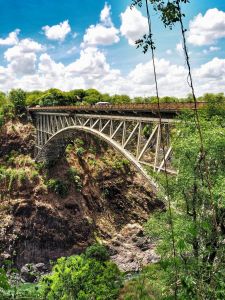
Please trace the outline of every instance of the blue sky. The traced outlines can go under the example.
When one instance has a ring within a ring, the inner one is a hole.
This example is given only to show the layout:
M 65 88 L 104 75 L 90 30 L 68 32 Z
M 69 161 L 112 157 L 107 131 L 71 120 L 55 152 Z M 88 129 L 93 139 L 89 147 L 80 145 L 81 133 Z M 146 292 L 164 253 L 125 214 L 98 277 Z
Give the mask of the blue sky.
M 135 96 L 141 95 L 145 96 L 154 94 L 154 89 L 150 54 L 144 54 L 134 46 L 134 41 L 148 29 L 144 10 L 129 9 L 130 1 L 122 1 L 110 0 L 106 2 L 101 0 L 95 1 L 85 0 L 81 1 L 71 0 L 0 0 L 1 15 L 0 24 L 0 90 L 7 91 L 14 87 L 21 87 L 27 90 L 38 89 L 45 89 L 54 87 L 66 90 L 78 88 L 88 88 L 92 87 L 111 94 L 118 93 L 125 93 Z M 187 36 L 197 93 L 200 95 L 207 92 L 225 92 L 225 56 L 225 2 L 220 0 L 192 1 L 183 7 L 186 15 L 185 22 L 188 31 Z M 177 25 L 172 31 L 164 28 L 156 14 L 152 12 L 153 29 L 156 47 L 157 66 L 161 95 L 168 95 L 185 96 L 189 91 L 184 79 L 186 75 L 182 51 L 179 28 Z

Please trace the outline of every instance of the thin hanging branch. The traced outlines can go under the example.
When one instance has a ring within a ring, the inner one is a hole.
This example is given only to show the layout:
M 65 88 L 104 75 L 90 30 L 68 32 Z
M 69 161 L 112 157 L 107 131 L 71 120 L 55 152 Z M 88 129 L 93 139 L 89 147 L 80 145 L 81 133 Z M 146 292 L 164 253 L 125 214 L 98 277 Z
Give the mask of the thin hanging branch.
M 188 85 L 190 86 L 192 95 L 194 102 L 194 110 L 195 122 L 199 137 L 200 141 L 200 152 L 201 160 L 203 164 L 203 170 L 200 168 L 201 177 L 205 179 L 210 199 L 210 204 L 212 211 L 212 222 L 214 231 L 211 243 L 211 254 L 216 252 L 217 247 L 218 249 L 218 226 L 216 208 L 213 198 L 212 190 L 212 186 L 207 158 L 206 157 L 206 153 L 204 145 L 204 141 L 200 121 L 200 119 L 197 107 L 197 98 L 195 92 L 192 74 L 191 69 L 190 59 L 188 51 L 187 43 L 186 38 L 186 30 L 183 23 L 183 17 L 185 16 L 182 12 L 180 4 L 189 2 L 189 0 L 174 0 L 168 1 L 166 5 L 164 0 L 148 0 L 153 3 L 156 11 L 159 10 L 162 14 L 161 18 L 165 26 L 171 29 L 176 22 L 180 23 L 181 30 L 183 42 L 183 47 L 185 58 L 186 63 L 188 70 Z M 213 261 L 208 261 L 213 268 Z M 215 258 L 215 255 L 212 256 Z
M 179 23 L 180 23 L 183 42 L 183 48 L 185 56 L 186 64 L 187 64 L 188 72 L 189 86 L 190 86 L 194 102 L 194 110 L 196 122 L 196 125 L 198 132 L 200 140 L 200 151 L 203 162 L 206 175 L 206 180 L 208 191 L 209 191 L 211 206 L 213 213 L 213 222 L 215 233 L 214 239 L 215 237 L 216 241 L 218 237 L 218 227 L 216 213 L 216 209 L 214 203 L 212 191 L 212 186 L 210 177 L 209 168 L 206 156 L 206 152 L 205 150 L 203 136 L 200 121 L 199 115 L 197 107 L 197 100 L 195 92 L 194 86 L 191 69 L 190 60 L 187 44 L 186 37 L 186 30 L 184 27 L 183 20 L 183 16 L 180 5 L 180 0 L 176 0 L 177 9 L 178 11 Z
M 151 52 L 153 67 L 155 89 L 157 100 L 157 106 L 158 114 L 159 118 L 160 130 L 162 130 L 162 120 L 160 104 L 160 100 L 159 93 L 157 76 L 155 58 L 155 47 L 153 39 L 151 19 L 148 4 L 148 0 L 145 0 L 146 11 L 147 15 L 148 23 L 148 36 L 146 33 L 143 38 L 136 41 L 137 48 L 142 47 L 143 49 L 143 53 L 146 53 L 150 47 Z M 178 295 L 178 269 L 176 259 L 177 256 L 175 242 L 175 237 L 173 217 L 171 202 L 169 191 L 169 182 L 167 170 L 167 166 L 165 146 L 163 140 L 162 144 L 163 154 L 163 161 L 165 168 L 165 179 L 166 183 L 165 190 L 166 198 L 168 202 L 169 218 L 169 223 L 171 232 L 172 250 L 173 255 L 174 259 L 175 279 L 174 294 L 174 298 L 177 299 Z M 131 6 L 131 9 L 135 5 L 142 6 L 142 0 L 134 0 Z

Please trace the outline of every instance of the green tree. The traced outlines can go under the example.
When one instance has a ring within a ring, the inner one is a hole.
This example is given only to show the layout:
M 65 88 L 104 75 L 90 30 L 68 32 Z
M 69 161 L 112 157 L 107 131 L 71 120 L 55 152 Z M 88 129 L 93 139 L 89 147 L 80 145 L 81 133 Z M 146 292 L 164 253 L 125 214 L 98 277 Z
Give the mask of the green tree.
M 129 96 L 127 95 L 114 95 L 113 97 L 112 95 L 112 100 L 113 104 L 122 104 L 131 103 L 131 100 Z
M 97 247 L 95 245 L 94 248 L 87 250 L 85 254 L 78 256 L 73 256 L 66 258 L 60 258 L 54 266 L 51 274 L 44 276 L 40 284 L 41 293 L 44 299 L 53 300 L 68 300 L 72 299 L 81 300 L 99 299 L 110 300 L 117 299 L 122 281 L 122 276 L 116 265 L 106 259 L 105 250 L 102 250 L 102 246 Z
M 68 92 L 66 92 L 66 95 L 68 99 L 68 102 L 72 105 L 76 104 L 77 103 L 82 102 L 84 97 L 85 97 L 85 90 L 81 89 L 74 89 L 76 90 L 72 90 Z
M 145 99 L 142 97 L 134 97 L 133 102 L 138 104 L 139 103 L 145 103 Z
M 165 97 L 160 98 L 160 102 L 164 103 L 168 103 L 179 102 L 179 99 L 175 97 L 167 96 L 163 96 Z
M 39 104 L 42 106 L 60 106 L 67 105 L 67 99 L 66 94 L 62 91 L 58 89 L 50 89 L 46 91 L 42 96 L 38 98 Z
M 7 100 L 6 101 L 6 97 L 5 93 L 4 93 L 0 91 L 0 108 L 5 105 Z
M 211 117 L 216 115 L 225 116 L 225 97 L 223 93 L 213 94 L 208 94 L 210 93 L 203 95 L 202 99 L 207 102 L 207 112 L 210 118 Z
M 111 102 L 112 100 L 110 95 L 108 94 L 102 94 L 101 97 L 101 101 L 106 102 L 112 103 Z
M 94 104 L 100 101 L 101 101 L 101 93 L 95 89 L 89 89 L 85 91 L 85 98 L 84 96 L 83 101 L 87 103 L 88 104 Z
M 27 106 L 34 106 L 39 105 L 39 98 L 45 93 L 41 91 L 33 91 L 31 92 L 27 92 L 26 103 Z
M 24 114 L 26 109 L 26 92 L 24 90 L 20 89 L 12 89 L 9 94 L 9 99 L 12 103 L 14 105 L 15 111 L 18 116 L 20 116 Z

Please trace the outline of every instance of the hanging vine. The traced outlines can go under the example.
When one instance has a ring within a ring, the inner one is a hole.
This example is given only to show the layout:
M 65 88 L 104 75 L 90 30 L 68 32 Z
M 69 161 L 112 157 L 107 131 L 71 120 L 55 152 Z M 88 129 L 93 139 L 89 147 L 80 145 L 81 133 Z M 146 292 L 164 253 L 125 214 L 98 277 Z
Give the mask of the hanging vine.
M 150 49 L 151 53 L 153 68 L 154 77 L 155 89 L 157 100 L 157 104 L 160 130 L 162 133 L 162 118 L 161 114 L 160 101 L 158 85 L 156 66 L 155 59 L 155 50 L 156 48 L 154 43 L 152 29 L 151 18 L 149 10 L 148 0 L 145 0 L 145 6 L 147 15 L 148 23 L 148 34 L 145 34 L 142 39 L 136 41 L 137 48 L 142 48 L 144 54 Z M 175 240 L 175 236 L 173 220 L 173 216 L 170 196 L 169 191 L 169 180 L 167 170 L 167 164 L 165 147 L 164 140 L 162 143 L 163 157 L 163 161 L 165 168 L 165 190 L 166 198 L 168 202 L 169 220 L 169 224 L 171 232 L 172 249 L 174 261 L 175 276 L 174 287 L 174 298 L 177 299 L 178 287 L 178 270 L 176 260 L 177 253 L 176 252 Z M 131 6 L 131 10 L 135 5 L 142 6 L 142 0 L 134 0 Z
M 213 265 L 218 247 L 218 233 L 217 206 L 214 202 L 214 199 L 212 191 L 212 185 L 207 156 L 204 144 L 203 130 L 202 130 L 199 113 L 197 107 L 197 101 L 192 74 L 189 53 L 186 38 L 186 30 L 184 26 L 183 19 L 185 15 L 182 11 L 181 4 L 186 4 L 190 2 L 189 0 L 132 0 L 131 8 L 137 6 L 142 7 L 145 1 L 149 28 L 149 32 L 143 36 L 143 37 L 136 41 L 137 48 L 143 49 L 143 53 L 147 53 L 150 49 L 152 57 L 154 77 L 155 81 L 156 93 L 158 104 L 159 117 L 161 123 L 160 103 L 158 87 L 154 53 L 155 49 L 151 26 L 151 20 L 149 12 L 148 3 L 152 4 L 153 10 L 159 13 L 161 20 L 166 28 L 172 29 L 177 22 L 180 26 L 182 38 L 185 62 L 188 70 L 188 84 L 191 90 L 192 97 L 194 102 L 194 119 L 200 143 L 199 150 L 199 155 L 196 164 L 194 176 L 198 176 L 201 180 L 203 185 L 207 186 L 209 197 L 209 203 L 211 207 L 212 215 L 210 218 L 212 219 L 212 234 L 209 242 L 205 243 L 209 253 L 203 259 L 207 265 L 210 265 L 210 281 L 213 282 Z M 197 212 L 197 201 L 196 194 L 198 190 L 198 187 L 195 182 L 193 189 L 192 210 L 191 214 L 196 231 L 198 233 L 198 226 L 201 226 L 201 220 L 197 219 L 202 217 Z M 172 212 L 170 206 L 171 204 L 169 199 L 169 211 L 171 222 L 171 227 L 173 243 L 174 259 L 176 256 L 175 242 L 174 233 Z M 197 262 L 200 255 L 199 250 L 199 242 L 196 235 L 193 239 L 193 248 Z M 168 178 L 166 173 L 166 190 L 169 191 L 168 186 Z M 177 285 L 175 288 L 175 300 L 177 296 Z M 163 154 L 165 159 L 165 149 L 163 149 Z M 204 207 L 205 203 L 201 205 Z M 165 162 L 165 168 L 166 166 L 166 160 Z

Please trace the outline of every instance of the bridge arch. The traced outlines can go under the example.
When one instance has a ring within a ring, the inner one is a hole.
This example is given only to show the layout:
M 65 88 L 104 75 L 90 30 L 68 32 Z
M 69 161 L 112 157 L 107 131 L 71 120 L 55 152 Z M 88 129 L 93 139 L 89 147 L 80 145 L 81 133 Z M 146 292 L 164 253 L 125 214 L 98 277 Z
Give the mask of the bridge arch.
M 78 137 L 79 132 L 82 132 L 90 134 L 102 140 L 108 144 L 125 157 L 134 167 L 137 171 L 143 175 L 144 180 L 150 184 L 154 192 L 157 192 L 159 188 L 157 184 L 154 180 L 145 170 L 140 163 L 136 160 L 134 156 L 132 155 L 124 148 L 117 142 L 105 134 L 93 128 L 77 125 L 73 125 L 75 126 L 70 126 L 62 129 L 58 131 L 50 137 L 44 145 L 40 148 L 36 157 L 36 161 L 47 161 L 54 160 L 60 157 L 65 150 L 66 147 L 72 139 Z

